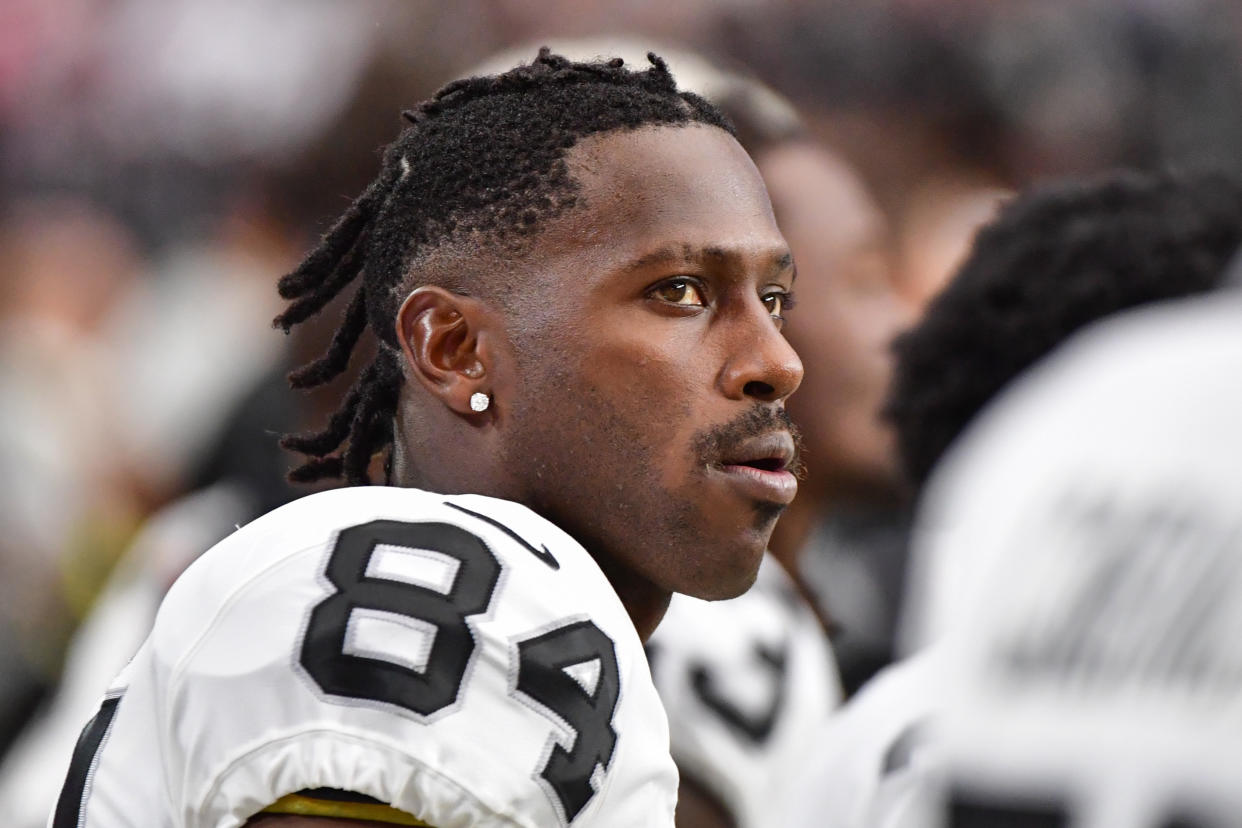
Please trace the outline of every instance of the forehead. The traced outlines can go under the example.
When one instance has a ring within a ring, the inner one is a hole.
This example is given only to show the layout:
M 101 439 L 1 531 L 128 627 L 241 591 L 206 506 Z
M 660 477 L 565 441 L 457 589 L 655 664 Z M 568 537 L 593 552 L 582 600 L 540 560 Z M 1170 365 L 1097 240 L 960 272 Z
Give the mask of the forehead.
M 648 128 L 589 137 L 575 146 L 565 159 L 578 186 L 579 206 L 548 230 L 549 247 L 594 259 L 637 258 L 660 249 L 710 249 L 741 254 L 762 251 L 766 253 L 785 246 L 776 224 L 764 184 L 751 159 L 732 136 L 718 128 L 699 125 Z
M 818 240 L 822 244 L 841 246 L 876 241 L 885 232 L 884 219 L 859 177 L 842 159 L 814 145 L 803 143 L 791 143 L 770 149 L 760 155 L 759 160 L 775 209 L 788 232 Z

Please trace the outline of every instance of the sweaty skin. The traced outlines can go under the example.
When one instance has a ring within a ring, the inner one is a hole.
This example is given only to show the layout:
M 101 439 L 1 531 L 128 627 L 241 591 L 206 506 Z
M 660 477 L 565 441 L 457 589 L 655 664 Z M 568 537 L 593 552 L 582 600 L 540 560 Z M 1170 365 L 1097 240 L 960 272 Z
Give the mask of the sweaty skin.
M 399 313 L 398 332 L 405 348 L 406 380 L 400 408 L 396 481 L 446 492 L 476 492 L 523 502 L 573 535 L 600 563 L 644 639 L 655 629 L 673 591 L 714 599 L 737 596 L 752 584 L 777 517 L 792 497 L 791 436 L 783 405 L 802 379 L 802 365 L 781 332 L 782 301 L 793 285 L 794 268 L 758 172 L 736 140 L 718 128 L 697 125 L 638 129 L 587 138 L 569 151 L 567 162 L 580 187 L 575 208 L 548 223 L 519 262 L 473 257 L 469 266 L 500 268 L 517 289 L 505 303 L 491 302 L 435 289 L 416 291 Z M 492 395 L 492 405 L 482 416 L 469 411 L 468 397 L 477 390 Z

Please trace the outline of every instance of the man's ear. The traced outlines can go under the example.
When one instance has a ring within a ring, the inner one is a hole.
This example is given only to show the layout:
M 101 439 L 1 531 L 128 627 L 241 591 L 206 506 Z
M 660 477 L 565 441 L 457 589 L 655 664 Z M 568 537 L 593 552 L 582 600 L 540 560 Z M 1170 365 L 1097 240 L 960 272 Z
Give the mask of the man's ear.
M 397 315 L 396 328 L 409 373 L 431 393 L 440 399 L 452 410 L 467 416 L 479 416 L 470 407 L 471 396 L 476 393 L 493 394 L 490 382 L 492 356 L 487 324 L 491 316 L 480 301 L 434 286 L 424 286 L 415 290 L 406 298 Z

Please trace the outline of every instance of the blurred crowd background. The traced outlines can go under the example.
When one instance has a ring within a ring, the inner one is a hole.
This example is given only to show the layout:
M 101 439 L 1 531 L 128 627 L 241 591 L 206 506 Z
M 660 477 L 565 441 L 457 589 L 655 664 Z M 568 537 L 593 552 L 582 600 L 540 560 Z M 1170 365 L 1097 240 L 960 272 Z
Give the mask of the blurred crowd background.
M 625 0 L 588 2 L 329 0 L 7 0 L 0 8 L 0 567 L 0 754 L 56 684 L 67 644 L 119 560 L 165 506 L 228 479 L 246 504 L 228 512 L 240 522 L 290 497 L 275 435 L 317 419 L 320 396 L 298 397 L 281 387 L 282 372 L 322 346 L 324 330 L 284 337 L 269 326 L 280 305 L 273 286 L 375 174 L 381 147 L 400 130 L 399 113 L 500 50 L 553 38 L 626 36 L 701 53 L 721 65 L 753 75 L 792 99 L 815 133 L 858 170 L 887 217 L 885 276 L 912 318 L 944 282 L 1002 194 L 1038 180 L 1117 167 L 1242 167 L 1242 5 L 1232 0 Z M 837 644 L 848 686 L 858 683 L 888 659 L 902 573 L 902 504 L 883 503 L 878 518 L 860 505 L 834 524 L 834 552 L 807 560 L 808 579 L 840 594 L 824 599 L 844 634 Z M 322 392 L 328 406 L 341 391 L 336 385 Z

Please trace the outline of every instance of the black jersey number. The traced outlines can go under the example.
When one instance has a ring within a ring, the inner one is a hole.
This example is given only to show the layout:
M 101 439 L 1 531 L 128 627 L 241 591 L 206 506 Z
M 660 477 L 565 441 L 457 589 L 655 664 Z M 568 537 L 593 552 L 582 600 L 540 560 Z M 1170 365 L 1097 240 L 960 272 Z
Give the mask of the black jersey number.
M 947 813 L 943 823 L 947 828 L 1066 828 L 1082 823 L 1071 812 L 1066 800 L 1048 792 L 1032 793 L 1022 800 L 1015 801 L 1012 795 L 1002 794 L 982 795 L 977 791 L 952 790 L 946 803 Z M 1176 811 L 1158 819 L 1151 818 L 1143 824 L 1158 825 L 1162 828 L 1208 828 L 1226 823 L 1207 819 L 1200 814 Z
M 592 622 L 583 620 L 561 627 L 518 643 L 519 668 L 516 686 L 519 691 L 549 710 L 575 732 L 571 750 L 555 743 L 540 773 L 559 800 L 569 822 L 573 821 L 594 795 L 591 779 L 597 764 L 606 770 L 615 749 L 617 735 L 612 722 L 620 691 L 619 674 L 613 641 Z M 568 667 L 594 662 L 599 664 L 593 688 L 587 688 L 567 672 Z
M 981 798 L 955 790 L 947 804 L 948 813 L 945 822 L 946 828 L 996 828 L 1001 825 L 1007 828 L 1067 828 L 1071 824 L 1070 815 L 1060 802 L 1038 799 L 1031 802 L 1014 803 Z
M 764 709 L 756 714 L 747 712 L 731 701 L 718 685 L 716 675 L 707 665 L 697 664 L 691 667 L 690 675 L 692 688 L 704 706 L 713 712 L 729 727 L 755 745 L 761 745 L 769 739 L 784 707 L 788 691 L 788 642 L 775 648 L 763 643 L 755 643 L 753 650 L 755 664 L 770 677 L 772 689 L 769 702 Z
M 427 717 L 455 703 L 476 644 L 466 618 L 487 611 L 501 574 L 501 564 L 482 540 L 456 525 L 379 520 L 342 530 L 328 560 L 325 576 L 338 590 L 313 608 L 299 655 L 303 667 L 325 694 L 392 704 Z M 578 620 L 518 642 L 517 689 L 573 731 L 571 749 L 556 743 L 539 772 L 559 801 L 570 823 L 595 795 L 591 782 L 597 764 L 607 770 L 618 738 L 612 723 L 621 690 L 614 642 L 592 621 Z M 350 615 L 358 608 L 390 612 L 433 625 L 436 630 L 425 668 L 421 671 L 389 661 L 346 652 Z M 367 569 L 378 545 L 429 551 L 447 556 L 458 563 L 450 588 L 444 592 L 402 581 L 368 575 Z M 584 687 L 566 668 L 598 662 L 598 674 L 591 689 Z
M 389 520 L 377 520 L 341 531 L 329 559 L 325 576 L 339 590 L 313 608 L 300 652 L 301 665 L 325 693 L 392 704 L 427 717 L 455 703 L 476 643 L 466 618 L 487 611 L 501 572 L 500 563 L 481 539 L 457 526 L 439 522 L 411 523 Z M 345 652 L 350 616 L 358 608 L 394 613 L 434 625 L 435 633 L 423 671 L 384 660 Z M 454 559 L 459 566 L 446 593 L 412 583 L 367 575 L 367 568 L 377 547 L 382 545 L 429 551 Z

